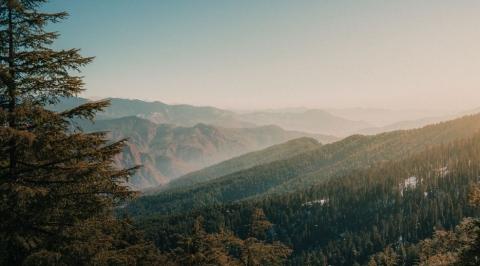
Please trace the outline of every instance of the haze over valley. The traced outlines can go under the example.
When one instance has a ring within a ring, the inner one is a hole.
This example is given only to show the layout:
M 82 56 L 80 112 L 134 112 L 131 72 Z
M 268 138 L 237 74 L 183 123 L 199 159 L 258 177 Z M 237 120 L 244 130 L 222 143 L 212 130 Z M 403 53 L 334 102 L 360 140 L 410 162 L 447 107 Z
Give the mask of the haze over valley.
M 245 112 L 231 111 L 213 107 L 184 105 L 169 105 L 158 101 L 150 102 L 135 100 L 112 98 L 110 107 L 99 113 L 95 123 L 82 121 L 79 126 L 87 132 L 98 131 L 108 131 L 112 140 L 129 139 L 123 153 L 115 159 L 118 166 L 129 167 L 136 165 L 144 165 L 129 181 L 134 189 L 144 189 L 166 184 L 183 175 L 237 156 L 302 137 L 312 138 L 324 145 L 354 134 L 375 134 L 397 130 L 417 128 L 462 116 L 471 112 L 465 112 L 435 117 L 421 117 L 432 112 L 411 110 L 399 111 L 380 109 L 367 109 L 363 108 L 326 110 L 300 108 L 294 109 L 262 110 Z M 93 101 L 84 98 L 66 99 L 50 108 L 60 111 Z

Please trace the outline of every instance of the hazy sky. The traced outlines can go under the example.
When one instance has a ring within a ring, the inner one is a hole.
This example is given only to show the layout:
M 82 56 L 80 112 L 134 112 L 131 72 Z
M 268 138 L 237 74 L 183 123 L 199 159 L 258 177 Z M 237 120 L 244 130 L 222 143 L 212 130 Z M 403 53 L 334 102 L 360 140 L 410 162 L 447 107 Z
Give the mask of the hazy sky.
M 58 46 L 82 48 L 83 54 L 96 56 L 96 61 L 84 70 L 88 91 L 83 96 L 120 97 L 232 108 L 327 107 L 353 107 L 466 109 L 480 106 L 480 1 L 405 0 L 399 1 L 239 0 L 54 0 L 47 8 L 70 11 L 71 17 L 66 22 L 52 27 L 63 34 Z

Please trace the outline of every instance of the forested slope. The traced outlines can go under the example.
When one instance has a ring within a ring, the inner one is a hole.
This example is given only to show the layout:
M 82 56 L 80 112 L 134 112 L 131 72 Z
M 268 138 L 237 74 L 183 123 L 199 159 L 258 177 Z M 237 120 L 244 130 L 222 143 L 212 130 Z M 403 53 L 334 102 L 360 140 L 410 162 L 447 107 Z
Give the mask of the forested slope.
M 337 177 L 347 174 L 353 170 L 364 169 L 383 161 L 398 160 L 422 151 L 429 147 L 449 142 L 474 135 L 480 128 L 480 115 L 473 115 L 450 121 L 413 130 L 398 131 L 371 136 L 352 136 L 341 141 L 326 145 L 314 150 L 306 152 L 290 158 L 257 166 L 190 187 L 181 189 L 171 189 L 153 196 L 143 197 L 131 204 L 128 208 L 133 215 L 142 215 L 154 213 L 173 213 L 179 211 L 185 211 L 200 207 L 216 204 L 227 203 L 267 194 L 289 192 L 304 189 L 316 184 L 324 182 L 330 178 Z
M 259 165 L 289 158 L 313 149 L 319 148 L 321 145 L 317 140 L 305 137 L 288 141 L 285 143 L 275 145 L 262 150 L 249 153 L 224 161 L 220 163 L 188 174 L 171 181 L 166 187 L 165 189 L 184 187 L 203 182 L 246 169 Z
M 116 165 L 123 167 L 142 166 L 128 182 L 137 189 L 142 189 L 165 184 L 169 181 L 190 172 L 218 163 L 236 156 L 261 149 L 300 137 L 309 137 L 318 138 L 322 141 L 330 139 L 328 135 L 325 139 L 320 135 L 284 130 L 276 126 L 267 126 L 248 128 L 225 128 L 202 124 L 198 124 L 192 127 L 182 127 L 169 124 L 157 124 L 142 118 L 133 116 L 114 119 L 99 120 L 94 123 L 80 120 L 79 124 L 86 132 L 104 131 L 109 132 L 109 137 L 113 140 L 128 139 L 122 153 L 116 157 Z
M 435 229 L 451 228 L 459 223 L 464 216 L 477 216 L 479 212 L 468 204 L 468 197 L 472 186 L 480 181 L 480 134 L 476 133 L 472 137 L 431 148 L 402 160 L 390 162 L 380 162 L 376 165 L 367 169 L 353 171 L 343 176 L 325 181 L 308 189 L 228 204 L 219 204 L 197 209 L 181 214 L 167 216 L 153 215 L 138 220 L 138 224 L 146 230 L 148 236 L 163 250 L 174 249 L 177 237 L 190 234 L 193 221 L 199 216 L 203 217 L 207 230 L 214 232 L 223 228 L 229 228 L 241 237 L 249 233 L 247 227 L 252 211 L 261 207 L 274 226 L 269 233 L 270 238 L 279 240 L 293 248 L 294 252 L 289 263 L 296 265 L 345 265 L 366 264 L 372 255 L 389 247 L 398 251 L 398 262 L 407 265 L 413 265 L 418 259 L 418 249 L 415 244 L 420 240 L 431 235 Z

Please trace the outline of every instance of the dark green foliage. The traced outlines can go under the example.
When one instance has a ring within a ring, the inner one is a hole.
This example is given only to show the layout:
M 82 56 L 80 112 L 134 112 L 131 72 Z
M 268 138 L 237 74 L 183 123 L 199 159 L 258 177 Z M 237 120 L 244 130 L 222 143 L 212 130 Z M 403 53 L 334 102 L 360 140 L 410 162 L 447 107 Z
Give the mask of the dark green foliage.
M 0 5 L 0 150 L 0 217 L 0 265 L 76 265 L 95 264 L 99 265 L 114 264 L 132 265 L 132 261 L 139 263 L 157 261 L 157 251 L 133 232 L 127 222 L 116 221 L 112 215 L 113 208 L 134 196 L 123 184 L 134 169 L 116 169 L 113 165 L 113 156 L 122 151 L 124 140 L 108 143 L 103 133 L 86 134 L 77 129 L 72 131 L 71 120 L 76 119 L 92 119 L 96 111 L 101 110 L 109 104 L 105 101 L 92 102 L 61 112 L 55 112 L 45 109 L 46 105 L 56 103 L 61 97 L 71 97 L 82 91 L 82 78 L 73 74 L 93 59 L 82 57 L 77 49 L 55 50 L 51 45 L 58 36 L 56 32 L 47 32 L 44 27 L 51 22 L 55 23 L 66 17 L 66 13 L 42 13 L 39 8 L 46 0 L 1 0 Z M 133 251 L 140 248 L 141 252 Z
M 277 241 L 269 241 L 257 239 L 254 235 L 250 235 L 245 239 L 241 239 L 234 235 L 230 230 L 226 230 L 222 228 L 217 232 L 213 233 L 207 233 L 204 228 L 204 219 L 200 216 L 195 219 L 193 223 L 193 229 L 188 235 L 180 236 L 175 244 L 175 248 L 166 253 L 169 263 L 183 265 L 266 265 L 283 265 L 291 252 L 289 248 Z M 265 218 L 261 209 L 256 209 L 252 215 L 253 222 L 250 231 L 260 235 L 264 235 L 271 225 Z
M 471 266 L 480 264 L 480 218 L 465 218 L 454 230 L 450 231 L 440 230 L 435 232 L 433 238 L 423 240 L 418 244 L 419 254 L 419 265 L 453 265 L 464 266 L 471 265 Z M 480 205 L 477 198 L 480 196 L 480 187 L 477 183 L 472 186 L 472 190 L 470 196 L 470 200 L 473 206 L 478 208 Z
M 311 188 L 291 193 L 279 194 L 227 204 L 221 204 L 196 209 L 189 212 L 140 218 L 137 223 L 146 230 L 147 235 L 160 249 L 167 250 L 175 246 L 172 236 L 189 235 L 195 217 L 200 216 L 204 217 L 206 231 L 216 232 L 222 228 L 227 228 L 241 237 L 247 237 L 251 230 L 244 224 L 251 224 L 252 212 L 261 207 L 273 226 L 265 237 L 278 240 L 292 246 L 294 251 L 290 263 L 294 265 L 349 265 L 373 263 L 388 263 L 393 260 L 405 265 L 412 265 L 419 260 L 419 249 L 414 245 L 419 241 L 432 235 L 435 230 L 454 228 L 464 217 L 478 215 L 477 210 L 469 205 L 469 192 L 480 176 L 480 134 L 476 133 L 473 137 L 432 148 L 403 160 L 388 162 L 383 162 L 364 170 L 356 170 L 337 178 L 331 179 Z
M 126 221 L 119 221 L 107 218 L 105 219 L 92 219 L 84 221 L 61 232 L 63 241 L 49 241 L 48 246 L 39 249 L 27 257 L 24 263 L 26 265 L 124 265 L 159 265 L 166 260 L 151 243 L 145 241 L 141 235 L 137 232 L 133 225 Z

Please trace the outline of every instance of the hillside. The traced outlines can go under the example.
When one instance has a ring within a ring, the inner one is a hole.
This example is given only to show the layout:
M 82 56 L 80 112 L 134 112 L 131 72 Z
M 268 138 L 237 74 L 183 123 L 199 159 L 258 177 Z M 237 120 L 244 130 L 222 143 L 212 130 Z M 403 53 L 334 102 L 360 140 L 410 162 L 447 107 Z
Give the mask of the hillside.
M 368 128 L 366 128 L 356 132 L 356 133 L 370 135 L 399 130 L 413 129 L 423 127 L 427 125 L 460 118 L 467 115 L 473 115 L 479 113 L 479 108 L 476 109 L 459 112 L 454 113 L 440 112 L 440 115 L 438 114 L 428 116 L 426 115 L 421 118 L 413 119 L 394 119 L 395 122 L 386 124 L 386 125 Z M 404 116 L 409 116 L 407 115 L 413 116 L 416 112 L 412 111 L 410 112 L 405 112 Z M 417 116 L 421 114 L 420 110 Z M 359 111 L 361 116 L 362 111 Z
M 231 127 L 235 128 L 240 127 L 250 127 L 254 126 L 253 124 L 237 120 L 233 112 L 212 107 L 195 106 L 187 105 L 170 105 L 160 102 L 149 102 L 138 100 L 133 100 L 113 98 L 111 99 L 111 107 L 106 109 L 107 110 L 99 115 L 111 118 L 115 118 L 129 116 L 138 116 L 149 120 L 158 124 L 172 124 L 180 126 L 191 127 L 200 123 L 225 127 Z
M 166 186 L 162 189 L 169 189 L 189 186 L 198 183 L 204 182 L 210 180 L 255 166 L 289 158 L 304 152 L 315 149 L 322 145 L 315 139 L 305 137 L 288 141 L 288 142 L 272 146 L 262 150 L 249 153 L 236 157 L 194 172 L 188 174 L 173 180 Z
M 133 116 L 144 118 L 158 124 L 172 124 L 180 126 L 192 127 L 199 123 L 215 125 L 226 127 L 253 127 L 253 123 L 248 123 L 244 121 L 240 121 L 235 118 L 236 114 L 230 111 L 220 109 L 212 107 L 206 107 L 186 105 L 170 105 L 157 101 L 153 102 L 131 99 L 109 98 L 111 105 L 103 112 L 99 112 L 96 117 L 98 120 L 111 119 Z M 78 97 L 72 98 L 64 99 L 54 106 L 49 107 L 54 110 L 63 110 L 72 108 L 90 100 Z
M 248 235 L 251 213 L 258 208 L 263 209 L 267 218 L 275 225 L 268 237 L 284 242 L 295 250 L 289 264 L 294 265 L 366 265 L 372 255 L 390 248 L 390 253 L 394 253 L 399 265 L 414 265 L 419 259 L 420 248 L 416 244 L 425 237 L 431 236 L 435 229 L 450 229 L 457 225 L 465 216 L 474 216 L 480 214 L 468 204 L 468 196 L 472 185 L 479 182 L 480 168 L 480 133 L 475 133 L 472 137 L 431 148 L 402 160 L 381 163 L 367 169 L 354 171 L 310 188 L 292 193 L 250 200 L 229 204 L 198 208 L 182 214 L 167 216 L 148 216 L 136 221 L 161 250 L 167 250 L 175 247 L 176 237 L 190 235 L 195 218 L 201 216 L 210 231 L 230 229 L 240 236 Z
M 359 134 L 370 135 L 379 134 L 385 132 L 389 132 L 397 130 L 405 130 L 419 128 L 431 124 L 449 120 L 449 118 L 445 117 L 432 117 L 428 118 L 424 118 L 416 120 L 406 121 L 395 122 L 395 123 L 380 127 L 375 127 L 363 129 L 357 132 Z
M 453 115 L 454 111 L 442 110 L 433 110 L 411 109 L 394 110 L 390 109 L 372 108 L 352 108 L 336 109 L 330 108 L 325 110 L 334 115 L 348 119 L 358 121 L 364 121 L 379 128 L 388 126 L 403 121 L 413 121 L 422 120 L 427 118 L 440 117 L 448 117 Z M 462 116 L 479 112 L 472 112 L 470 113 L 464 113 Z M 403 129 L 410 129 L 408 128 L 396 128 L 396 130 Z M 453 117 L 449 119 L 455 119 Z
M 159 125 L 138 117 L 124 117 L 119 119 L 99 120 L 93 124 L 83 122 L 82 127 L 87 131 L 108 131 L 113 140 L 127 138 L 129 139 L 123 153 L 116 158 L 117 165 L 128 167 L 135 165 L 144 165 L 131 180 L 131 184 L 137 188 L 145 188 L 163 184 L 186 173 L 200 169 L 245 153 L 261 149 L 293 139 L 306 136 L 313 137 L 326 142 L 331 141 L 331 137 L 284 130 L 275 126 L 267 126 L 251 128 L 224 128 L 211 126 L 203 124 L 198 124 L 192 127 L 182 127 L 166 124 Z
M 247 122 L 259 125 L 274 124 L 286 129 L 325 134 L 340 136 L 345 136 L 362 129 L 371 127 L 372 125 L 365 122 L 349 120 L 338 116 L 335 116 L 325 111 L 311 109 L 313 110 L 308 110 L 296 112 L 254 112 L 241 115 L 241 119 Z
M 358 169 L 365 169 L 379 162 L 390 160 L 398 160 L 422 151 L 429 147 L 472 136 L 480 129 L 480 115 L 474 115 L 413 130 L 398 131 L 371 136 L 353 136 L 345 139 L 287 159 L 256 166 L 249 169 L 230 174 L 186 189 L 176 189 L 168 190 L 157 195 L 140 198 L 130 206 L 133 213 L 141 214 L 156 213 L 167 213 L 190 210 L 198 207 L 231 202 L 273 193 L 279 193 L 307 188 L 313 185 L 324 182 L 333 177 L 337 177 Z

